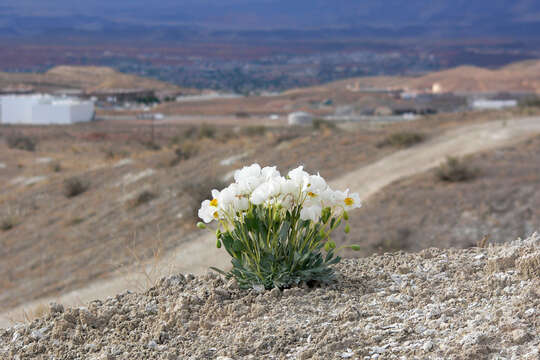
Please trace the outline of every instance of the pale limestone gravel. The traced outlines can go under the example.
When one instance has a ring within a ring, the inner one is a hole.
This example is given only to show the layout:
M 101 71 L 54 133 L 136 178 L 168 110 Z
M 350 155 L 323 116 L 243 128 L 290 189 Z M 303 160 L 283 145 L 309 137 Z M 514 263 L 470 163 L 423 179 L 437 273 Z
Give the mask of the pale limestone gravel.
M 331 285 L 313 288 L 305 287 L 262 292 L 237 290 L 234 281 L 225 281 L 212 273 L 202 277 L 175 275 L 162 279 L 157 286 L 142 294 L 127 292 L 105 301 L 93 301 L 85 308 L 64 309 L 61 305 L 51 304 L 50 314 L 27 325 L 19 325 L 0 332 L 0 359 L 256 359 L 540 359 L 540 236 L 533 237 L 494 247 L 459 250 L 428 249 L 415 254 L 396 253 L 344 261 L 335 268 L 339 274 L 338 281 Z

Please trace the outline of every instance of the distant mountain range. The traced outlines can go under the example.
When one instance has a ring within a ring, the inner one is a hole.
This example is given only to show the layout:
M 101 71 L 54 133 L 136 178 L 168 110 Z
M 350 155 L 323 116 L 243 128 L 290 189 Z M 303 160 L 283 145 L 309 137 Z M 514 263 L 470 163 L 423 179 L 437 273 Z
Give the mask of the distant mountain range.
M 155 41 L 177 39 L 248 37 L 285 38 L 289 36 L 312 38 L 338 36 L 385 38 L 406 37 L 449 38 L 502 37 L 517 39 L 540 38 L 540 1 L 532 0 L 299 0 L 165 0 L 154 2 L 143 0 L 93 0 L 89 1 L 67 0 L 3 0 L 0 6 L 0 38 L 56 36 L 69 30 L 75 37 L 94 37 L 122 38 L 129 35 Z

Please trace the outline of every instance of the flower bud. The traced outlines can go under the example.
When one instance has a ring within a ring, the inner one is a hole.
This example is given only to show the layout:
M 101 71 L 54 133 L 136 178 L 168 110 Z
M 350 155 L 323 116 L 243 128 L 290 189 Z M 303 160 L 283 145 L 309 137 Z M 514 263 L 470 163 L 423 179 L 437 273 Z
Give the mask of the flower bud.
M 205 229 L 207 228 L 205 224 L 202 222 L 198 222 L 197 225 L 198 228 L 201 229 Z
M 335 249 L 336 247 L 336 246 L 335 242 L 331 241 L 330 240 L 329 245 L 331 249 Z
M 349 216 L 347 211 L 344 211 L 343 214 L 343 218 L 347 221 L 349 220 Z
M 350 231 L 350 227 L 348 223 L 347 223 L 344 229 L 344 231 L 347 235 Z
M 327 252 L 330 251 L 331 245 L 330 247 L 330 242 L 326 242 L 324 246 L 324 250 Z
M 361 249 L 362 248 L 358 245 L 351 245 L 350 248 L 355 251 L 360 251 Z

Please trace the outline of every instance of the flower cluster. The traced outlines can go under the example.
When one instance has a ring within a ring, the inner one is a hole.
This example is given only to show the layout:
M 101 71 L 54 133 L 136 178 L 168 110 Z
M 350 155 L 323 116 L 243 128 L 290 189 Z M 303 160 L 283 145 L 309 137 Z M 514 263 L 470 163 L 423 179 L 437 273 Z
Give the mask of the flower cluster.
M 258 164 L 253 164 L 235 172 L 234 177 L 235 181 L 222 191 L 212 190 L 212 199 L 203 201 L 198 215 L 206 223 L 216 220 L 230 224 L 234 219 L 241 219 L 244 213 L 249 210 L 252 206 L 277 207 L 285 211 L 300 208 L 300 220 L 320 221 L 324 209 L 329 209 L 333 215 L 361 207 L 361 202 L 358 194 L 347 191 L 337 191 L 330 188 L 324 179 L 319 175 L 312 175 L 304 171 L 302 166 L 290 171 L 287 176 L 281 176 L 276 167 L 262 167 Z
M 234 172 L 235 182 L 220 191 L 212 189 L 212 199 L 204 200 L 198 214 L 206 224 L 216 219 L 221 224 L 216 233 L 216 247 L 223 246 L 232 258 L 232 269 L 226 273 L 221 270 L 212 268 L 228 277 L 234 277 L 241 288 L 258 287 L 262 286 L 267 289 L 276 287 L 282 288 L 305 282 L 331 282 L 334 278 L 334 271 L 331 266 L 339 262 L 341 258 L 335 254 L 345 247 L 356 251 L 361 248 L 357 245 L 343 245 L 337 249 L 330 236 L 345 219 L 344 233 L 349 233 L 348 211 L 361 206 L 358 194 L 332 190 L 321 176 L 309 174 L 299 167 L 291 171 L 285 176 L 281 176 L 275 167 L 260 167 L 257 163 Z M 199 223 L 198 227 L 205 228 L 204 223 Z

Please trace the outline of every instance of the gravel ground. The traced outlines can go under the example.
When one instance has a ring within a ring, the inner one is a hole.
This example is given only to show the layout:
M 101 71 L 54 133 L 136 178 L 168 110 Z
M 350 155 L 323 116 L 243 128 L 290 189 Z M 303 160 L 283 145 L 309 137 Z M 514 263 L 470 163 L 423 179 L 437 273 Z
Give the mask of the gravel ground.
M 297 288 L 262 292 L 237 290 L 235 283 L 209 273 L 202 277 L 175 275 L 161 280 L 158 285 L 142 294 L 128 292 L 106 300 L 90 302 L 87 308 L 64 309 L 61 305 L 51 304 L 49 314 L 26 325 L 18 325 L 0 332 L 0 358 L 7 359 L 330 359 L 540 359 L 540 236 L 534 235 L 528 239 L 486 248 L 454 249 L 429 249 L 413 254 L 399 252 L 366 258 L 345 260 L 337 267 L 338 281 L 331 285 L 317 288 Z

